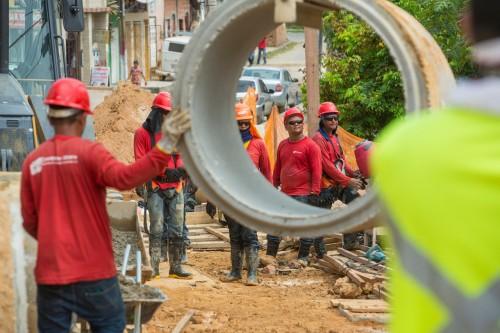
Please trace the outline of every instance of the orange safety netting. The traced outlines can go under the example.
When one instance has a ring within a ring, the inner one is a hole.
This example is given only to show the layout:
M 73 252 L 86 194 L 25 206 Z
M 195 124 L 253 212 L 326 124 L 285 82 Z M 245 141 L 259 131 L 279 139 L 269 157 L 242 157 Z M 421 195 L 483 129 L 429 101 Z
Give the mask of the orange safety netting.
M 276 160 L 277 149 L 280 142 L 288 137 L 288 133 L 285 128 L 283 120 L 283 114 L 279 114 L 277 107 L 275 105 L 265 125 L 265 130 L 264 139 L 266 147 L 268 151 L 271 164 L 273 167 Z M 338 136 L 346 157 L 347 161 L 352 168 L 357 169 L 357 165 L 354 151 L 357 144 L 363 141 L 363 139 L 356 136 L 339 127 L 337 131 Z M 304 133 L 307 134 L 307 124 L 304 125 Z

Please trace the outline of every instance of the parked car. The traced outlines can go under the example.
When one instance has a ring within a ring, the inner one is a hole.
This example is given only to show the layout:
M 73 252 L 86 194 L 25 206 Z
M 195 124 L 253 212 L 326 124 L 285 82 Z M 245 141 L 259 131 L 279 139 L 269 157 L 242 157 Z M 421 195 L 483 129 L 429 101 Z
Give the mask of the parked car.
M 298 79 L 293 79 L 288 70 L 282 68 L 270 67 L 245 67 L 242 76 L 248 76 L 262 79 L 268 88 L 274 90 L 272 97 L 272 99 L 279 108 L 281 113 L 284 111 L 286 106 L 298 105 L 300 101 L 299 94 Z
M 249 87 L 256 88 L 256 95 L 257 103 L 256 107 L 257 113 L 257 121 L 259 124 L 266 120 L 266 117 L 271 113 L 272 107 L 274 104 L 271 97 L 274 91 L 269 89 L 261 79 L 253 77 L 249 77 L 241 76 L 238 82 L 236 94 L 236 102 L 242 101 L 247 93 Z
M 177 65 L 187 44 L 188 44 L 192 36 L 178 36 L 174 37 L 170 37 L 165 39 L 163 43 L 162 49 L 161 70 L 157 70 L 157 73 L 163 77 L 161 78 L 169 77 L 173 79 L 175 76 L 177 68 Z

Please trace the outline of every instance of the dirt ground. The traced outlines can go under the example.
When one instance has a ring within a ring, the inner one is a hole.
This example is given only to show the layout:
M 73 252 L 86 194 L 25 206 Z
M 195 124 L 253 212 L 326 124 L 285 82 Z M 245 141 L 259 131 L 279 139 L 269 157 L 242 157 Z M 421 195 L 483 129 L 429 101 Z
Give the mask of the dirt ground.
M 163 278 L 149 283 L 163 290 L 170 299 L 161 306 L 151 321 L 144 326 L 143 333 L 163 333 L 170 332 L 189 309 L 197 310 L 193 320 L 185 330 L 186 333 L 214 332 L 226 333 L 243 332 L 266 332 L 270 333 L 303 332 L 351 333 L 358 332 L 385 332 L 383 325 L 368 323 L 352 323 L 340 315 L 328 302 L 335 297 L 329 293 L 338 277 L 310 267 L 286 276 L 278 275 L 270 277 L 260 276 L 262 283 L 256 287 L 248 287 L 240 283 L 221 283 L 218 279 L 230 269 L 229 252 L 191 252 L 189 256 L 190 266 L 185 267 L 201 272 L 192 281 L 182 281 Z

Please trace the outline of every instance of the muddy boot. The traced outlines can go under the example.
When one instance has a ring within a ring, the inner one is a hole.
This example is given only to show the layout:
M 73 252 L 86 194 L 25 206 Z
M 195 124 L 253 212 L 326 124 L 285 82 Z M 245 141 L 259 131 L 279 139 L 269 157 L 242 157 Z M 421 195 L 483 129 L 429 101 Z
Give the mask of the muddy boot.
M 161 245 L 161 261 L 166 262 L 168 262 L 168 246 L 167 244 L 168 242 L 164 240 L 162 240 Z
M 268 241 L 267 246 L 266 255 L 274 257 L 276 257 L 279 249 L 279 243 L 272 242 Z
M 316 256 L 318 259 L 322 259 L 326 253 L 327 252 L 325 246 L 323 239 L 324 238 L 318 238 L 314 240 L 314 246 L 316 254 Z
M 182 249 L 181 258 L 181 264 L 186 264 L 188 263 L 187 250 L 187 246 L 184 242 Z
M 309 262 L 309 258 L 310 248 L 311 244 L 307 241 L 302 241 L 301 239 L 298 254 L 298 261 L 302 263 L 300 264 L 307 266 Z
M 250 286 L 256 286 L 260 283 L 258 283 L 257 274 L 257 270 L 259 263 L 259 261 L 258 248 L 246 247 L 245 250 L 246 255 L 247 259 L 247 268 L 248 270 L 247 275 L 247 279 L 245 283 L 245 285 Z
M 192 274 L 183 270 L 181 263 L 182 250 L 183 246 L 183 240 L 179 241 L 170 241 L 168 246 L 169 254 L 169 262 L 170 266 L 169 273 L 169 278 L 186 279 L 192 279 Z
M 161 261 L 161 241 L 155 238 L 150 235 L 150 252 L 152 271 L 153 269 L 152 276 L 153 278 L 157 278 L 160 276 L 159 265 Z
M 231 244 L 231 271 L 225 276 L 221 278 L 222 283 L 223 282 L 233 282 L 238 281 L 242 279 L 242 275 L 241 274 L 242 270 L 243 256 L 243 252 L 241 248 L 237 245 Z

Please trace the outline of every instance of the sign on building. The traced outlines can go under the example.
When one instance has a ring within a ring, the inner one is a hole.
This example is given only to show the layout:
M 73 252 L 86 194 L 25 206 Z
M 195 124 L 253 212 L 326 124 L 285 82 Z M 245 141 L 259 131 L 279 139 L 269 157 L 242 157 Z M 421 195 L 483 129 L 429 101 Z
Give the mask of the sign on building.
M 109 84 L 110 67 L 101 67 L 97 66 L 92 68 L 91 75 L 90 86 L 108 86 Z

